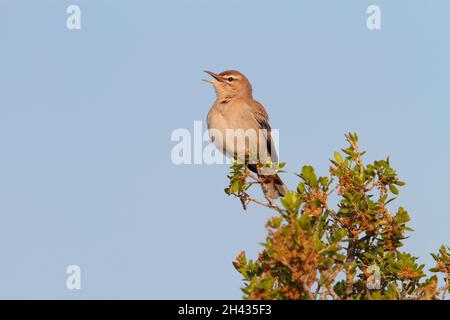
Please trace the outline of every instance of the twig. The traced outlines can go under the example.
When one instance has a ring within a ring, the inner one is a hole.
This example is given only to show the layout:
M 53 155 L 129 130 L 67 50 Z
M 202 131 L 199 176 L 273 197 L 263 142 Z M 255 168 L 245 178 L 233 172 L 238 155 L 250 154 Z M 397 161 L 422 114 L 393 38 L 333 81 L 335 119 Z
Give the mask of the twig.
M 352 237 L 349 236 L 347 251 L 346 265 L 347 267 L 345 274 L 346 274 L 346 296 L 348 297 L 352 295 L 353 289 L 353 277 L 350 270 L 351 266 L 355 259 L 355 249 L 357 244 L 357 240 L 356 240 Z
M 337 216 L 337 214 L 332 210 L 331 210 L 326 202 L 321 203 L 326 210 L 326 211 L 330 213 L 333 218 L 341 225 L 341 227 L 345 226 L 345 225 L 341 218 Z
M 349 135 L 345 135 L 347 142 L 352 146 L 355 151 L 357 155 L 357 164 L 358 164 L 360 168 L 360 172 L 364 172 L 364 167 L 362 159 L 361 153 L 357 144 L 353 141 L 351 140 Z
M 240 197 L 242 203 L 242 198 L 244 198 L 246 202 L 246 203 L 253 202 L 260 205 L 273 209 L 280 213 L 280 214 L 284 214 L 283 210 L 279 207 L 278 206 L 273 204 L 274 203 L 265 203 L 256 199 L 250 197 L 246 194 L 241 196 Z
M 346 278 L 346 296 L 347 298 L 351 296 L 353 289 L 353 277 L 351 277 L 350 270 L 350 266 L 348 266 L 345 272 Z
M 366 191 L 367 192 L 371 191 L 373 189 L 381 183 L 381 179 L 379 180 L 378 180 L 374 182 L 373 183 Z
M 317 298 L 322 295 L 319 295 L 321 287 L 320 283 L 319 285 L 318 283 L 316 290 L 314 294 L 315 294 L 316 298 Z

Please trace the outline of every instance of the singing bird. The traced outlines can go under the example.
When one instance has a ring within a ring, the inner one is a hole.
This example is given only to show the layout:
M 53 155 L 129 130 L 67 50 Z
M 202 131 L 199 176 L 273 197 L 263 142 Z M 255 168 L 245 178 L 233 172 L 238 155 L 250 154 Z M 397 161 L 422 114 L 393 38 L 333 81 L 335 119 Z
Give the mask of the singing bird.
M 231 136 L 227 134 L 227 130 L 244 131 L 253 130 L 256 132 L 264 132 L 255 139 L 246 139 L 243 153 L 247 159 L 252 151 L 257 150 L 257 154 L 261 154 L 260 150 L 265 150 L 273 163 L 277 163 L 278 159 L 272 138 L 268 115 L 263 105 L 253 99 L 251 82 L 240 71 L 230 70 L 217 74 L 210 71 L 205 71 L 214 79 L 205 81 L 213 85 L 216 93 L 216 99 L 207 116 L 207 123 L 210 137 L 218 149 L 224 153 L 235 159 L 237 158 L 237 149 L 236 136 Z M 260 163 L 250 163 L 246 162 L 248 169 L 257 174 L 265 197 L 270 202 L 280 197 L 285 195 L 287 189 L 281 179 L 273 170 L 268 173 Z

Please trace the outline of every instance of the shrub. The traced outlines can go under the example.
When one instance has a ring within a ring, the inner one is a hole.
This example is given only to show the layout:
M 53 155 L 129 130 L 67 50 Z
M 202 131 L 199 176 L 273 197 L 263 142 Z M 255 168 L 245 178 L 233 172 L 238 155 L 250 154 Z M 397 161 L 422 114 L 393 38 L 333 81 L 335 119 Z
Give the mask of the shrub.
M 252 198 L 248 193 L 251 186 L 258 183 L 258 178 L 247 169 L 245 165 L 236 163 L 231 166 L 230 185 L 224 192 L 240 199 L 245 210 L 250 202 L 273 209 L 276 213 L 266 224 L 268 234 L 257 259 L 250 261 L 242 251 L 233 263 L 235 268 L 243 277 L 243 291 L 245 299 L 444 299 L 449 288 L 450 266 L 449 247 L 442 246 L 437 254 L 431 254 L 437 264 L 428 271 L 436 274 L 429 278 L 424 272 L 424 266 L 417 263 L 417 257 L 401 250 L 407 232 L 413 231 L 407 225 L 411 218 L 402 206 L 394 213 L 391 208 L 399 193 L 399 188 L 405 184 L 390 165 L 389 158 L 365 165 L 363 161 L 364 152 L 359 151 L 357 134 L 346 134 L 348 147 L 334 153 L 328 176 L 318 176 L 312 166 L 304 166 L 298 175 L 299 181 L 296 190 L 290 190 L 281 200 L 281 205 Z M 438 287 L 438 272 L 446 283 Z M 277 171 L 281 171 L 284 164 L 280 164 Z M 330 199 L 337 204 L 332 207 Z

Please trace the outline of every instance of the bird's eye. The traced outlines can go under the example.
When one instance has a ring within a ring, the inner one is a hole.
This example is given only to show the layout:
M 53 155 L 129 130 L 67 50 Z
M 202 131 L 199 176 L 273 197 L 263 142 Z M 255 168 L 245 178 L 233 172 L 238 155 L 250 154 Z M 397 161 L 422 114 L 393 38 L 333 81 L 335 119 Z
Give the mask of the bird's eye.
M 229 77 L 228 80 L 230 82 L 234 80 L 232 77 Z

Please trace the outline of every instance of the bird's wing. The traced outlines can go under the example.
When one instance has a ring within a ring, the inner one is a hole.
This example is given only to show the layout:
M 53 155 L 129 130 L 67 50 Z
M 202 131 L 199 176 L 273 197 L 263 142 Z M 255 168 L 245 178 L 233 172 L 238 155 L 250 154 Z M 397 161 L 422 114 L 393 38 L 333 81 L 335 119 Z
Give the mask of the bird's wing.
M 253 114 L 255 119 L 258 123 L 260 125 L 261 129 L 266 129 L 267 131 L 267 149 L 271 158 L 272 162 L 277 163 L 278 163 L 278 157 L 275 148 L 272 149 L 272 146 L 276 145 L 273 142 L 271 134 L 271 128 L 269 122 L 269 117 L 263 105 L 257 101 L 255 99 L 253 106 L 254 106 L 253 110 Z

